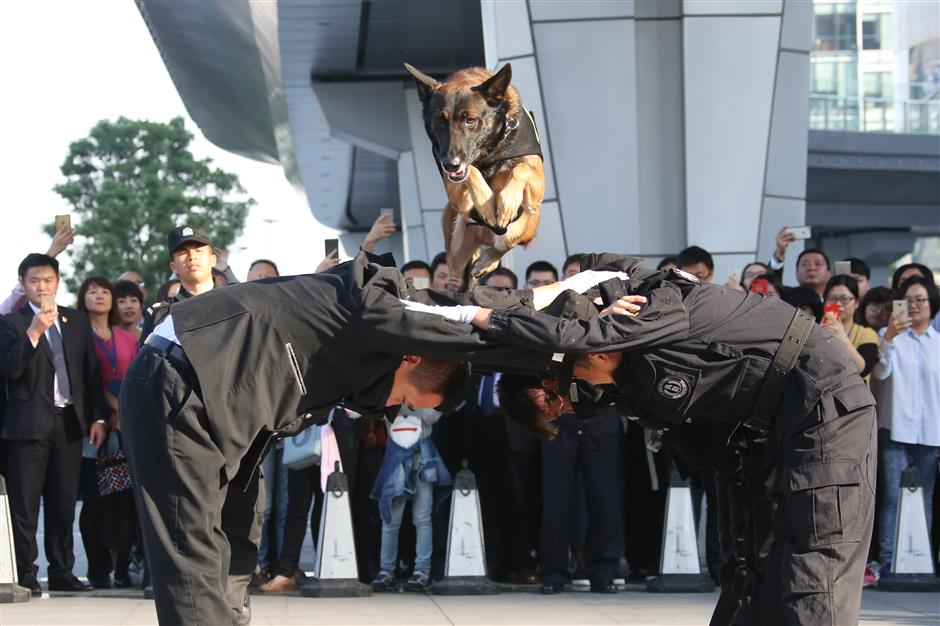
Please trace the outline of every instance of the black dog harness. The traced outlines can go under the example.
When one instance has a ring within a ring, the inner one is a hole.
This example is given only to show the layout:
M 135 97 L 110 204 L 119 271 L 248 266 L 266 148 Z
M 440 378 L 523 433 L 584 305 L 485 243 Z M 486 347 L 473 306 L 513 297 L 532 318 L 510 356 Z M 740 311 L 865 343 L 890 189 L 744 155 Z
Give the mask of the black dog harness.
M 491 169 L 505 161 L 516 158 L 535 155 L 544 160 L 541 150 L 539 136 L 532 112 L 522 108 L 522 112 L 518 117 L 506 118 L 503 131 L 495 142 L 489 156 L 478 161 L 475 166 L 482 171 Z M 506 229 L 492 226 L 485 222 L 475 207 L 470 213 L 468 225 L 487 227 L 498 235 L 505 234 Z M 510 224 L 518 220 L 524 212 L 524 208 L 520 206 Z

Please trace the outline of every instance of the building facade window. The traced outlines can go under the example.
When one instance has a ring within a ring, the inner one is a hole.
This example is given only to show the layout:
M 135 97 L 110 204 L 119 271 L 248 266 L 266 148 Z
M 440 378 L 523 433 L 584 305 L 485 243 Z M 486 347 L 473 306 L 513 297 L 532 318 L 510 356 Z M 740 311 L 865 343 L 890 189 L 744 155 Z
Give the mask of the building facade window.
M 863 15 L 862 20 L 862 48 L 865 50 L 892 50 L 892 26 L 890 13 L 871 13 Z
M 814 33 L 815 49 L 821 51 L 852 51 L 857 49 L 857 31 L 856 6 L 854 2 L 833 3 L 829 2 L 815 2 L 814 7 Z

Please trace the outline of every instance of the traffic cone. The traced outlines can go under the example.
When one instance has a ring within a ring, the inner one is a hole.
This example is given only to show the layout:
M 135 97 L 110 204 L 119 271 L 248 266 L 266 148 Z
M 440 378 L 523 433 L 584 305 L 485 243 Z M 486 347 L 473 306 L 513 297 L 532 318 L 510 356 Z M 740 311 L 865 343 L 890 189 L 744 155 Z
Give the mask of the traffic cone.
M 688 480 L 683 480 L 673 468 L 670 486 L 667 494 L 666 521 L 664 526 L 660 568 L 660 575 L 647 581 L 647 590 L 653 592 L 710 592 L 714 590 L 714 585 L 710 578 L 701 572 L 690 486 Z
M 479 500 L 474 474 L 468 469 L 466 459 L 462 469 L 455 477 L 450 513 L 450 523 L 446 555 L 444 579 L 433 584 L 431 592 L 436 595 L 486 595 L 499 593 L 499 586 L 486 578 L 486 570 L 484 540 Z
M 933 562 L 924 504 L 923 491 L 919 470 L 915 467 L 909 467 L 902 474 L 895 533 L 894 556 L 891 566 L 891 573 L 878 580 L 877 589 L 885 591 L 940 591 L 940 580 L 934 574 Z
M 315 571 L 315 578 L 305 583 L 301 588 L 301 595 L 308 597 L 361 597 L 370 596 L 372 591 L 370 586 L 359 583 L 347 477 L 341 472 L 338 460 L 335 464 L 335 471 L 328 476 L 321 517 L 317 549 L 317 559 Z
M 0 603 L 8 603 L 29 602 L 31 595 L 30 590 L 17 584 L 18 580 L 10 510 L 8 497 L 4 477 L 0 474 Z

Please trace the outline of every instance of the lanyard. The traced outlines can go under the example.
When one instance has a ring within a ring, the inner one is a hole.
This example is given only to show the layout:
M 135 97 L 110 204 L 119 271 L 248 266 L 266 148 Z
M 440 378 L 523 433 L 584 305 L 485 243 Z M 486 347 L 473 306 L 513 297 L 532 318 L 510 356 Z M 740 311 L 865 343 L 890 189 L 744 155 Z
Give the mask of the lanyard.
M 96 333 L 93 333 L 93 337 L 104 352 L 107 359 L 112 368 L 112 379 L 117 379 L 117 360 L 116 337 L 112 328 L 112 334 L 110 342 L 106 342 L 99 337 Z M 109 343 L 111 344 L 109 348 Z

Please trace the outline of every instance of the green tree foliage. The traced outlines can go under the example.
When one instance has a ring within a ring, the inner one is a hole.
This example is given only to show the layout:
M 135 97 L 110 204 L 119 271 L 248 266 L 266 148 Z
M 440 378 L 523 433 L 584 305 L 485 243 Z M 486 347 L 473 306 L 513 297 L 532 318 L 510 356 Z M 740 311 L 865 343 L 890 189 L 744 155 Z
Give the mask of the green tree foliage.
M 216 247 L 227 248 L 242 231 L 247 214 L 254 201 L 246 195 L 236 176 L 213 167 L 210 159 L 196 160 L 188 148 L 193 135 L 186 129 L 182 118 L 176 117 L 167 124 L 121 118 L 115 121 L 102 120 L 92 129 L 89 136 L 72 143 L 61 170 L 66 180 L 54 188 L 72 207 L 76 241 L 68 250 L 76 271 L 65 279 L 73 293 L 85 276 L 100 275 L 113 279 L 123 271 L 133 270 L 143 274 L 152 295 L 169 274 L 166 242 L 169 231 L 183 224 L 198 225 L 205 229 Z M 53 225 L 45 228 L 52 235 Z

